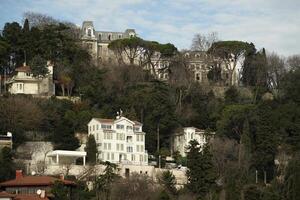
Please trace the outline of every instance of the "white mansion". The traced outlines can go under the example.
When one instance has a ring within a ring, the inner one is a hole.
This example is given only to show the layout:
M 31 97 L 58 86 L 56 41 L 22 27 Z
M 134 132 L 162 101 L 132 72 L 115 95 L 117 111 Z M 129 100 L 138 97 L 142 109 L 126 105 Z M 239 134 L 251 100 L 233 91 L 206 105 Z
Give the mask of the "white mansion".
M 186 156 L 187 148 L 189 146 L 189 142 L 192 140 L 196 140 L 199 144 L 201 148 L 208 142 L 208 139 L 206 135 L 205 136 L 205 131 L 194 127 L 185 127 L 183 128 L 178 130 L 171 139 L 172 141 L 171 140 L 172 147 L 171 152 L 176 153 L 174 152 L 179 152 L 180 155 L 184 157 Z
M 124 117 L 117 117 L 117 119 L 109 119 L 93 118 L 88 124 L 88 135 L 93 135 L 95 138 L 99 153 L 97 158 L 103 161 L 108 161 L 114 163 L 118 163 L 138 165 L 148 165 L 148 155 L 145 149 L 145 132 L 143 132 L 141 123 L 136 121 L 132 121 Z
M 50 96 L 55 95 L 55 85 L 53 79 L 53 65 L 49 61 L 47 62 L 48 74 L 44 77 L 34 77 L 31 71 L 31 68 L 24 63 L 24 65 L 15 69 L 16 73 L 10 80 L 9 79 L 6 83 L 9 87 L 8 91 L 12 94 L 28 94 L 38 96 Z

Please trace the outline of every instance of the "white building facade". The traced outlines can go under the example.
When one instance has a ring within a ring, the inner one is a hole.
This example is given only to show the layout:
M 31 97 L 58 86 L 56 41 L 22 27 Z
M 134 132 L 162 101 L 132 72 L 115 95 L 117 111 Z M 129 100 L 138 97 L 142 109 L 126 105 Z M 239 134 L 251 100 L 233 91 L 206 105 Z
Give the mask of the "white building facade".
M 148 165 L 148 155 L 145 149 L 145 132 L 143 132 L 141 123 L 136 121 L 132 121 L 124 117 L 119 117 L 116 119 L 109 119 L 93 118 L 88 124 L 88 135 L 93 135 L 96 141 L 97 146 L 98 150 L 98 159 L 104 161 L 108 161 L 112 163 L 120 164 L 144 165 Z
M 49 61 L 47 64 L 48 71 L 49 73 L 44 77 L 34 77 L 32 73 L 30 67 L 25 64 L 23 66 L 19 67 L 14 71 L 16 71 L 16 75 L 15 75 L 6 83 L 10 86 L 9 87 L 8 91 L 12 94 L 27 94 L 41 96 L 51 96 L 55 95 L 55 85 L 53 79 L 53 66 Z
M 201 148 L 206 144 L 208 140 L 206 134 L 205 136 L 205 131 L 194 127 L 185 127 L 176 132 L 172 138 L 172 149 L 171 149 L 173 153 L 175 152 L 179 152 L 179 154 L 183 157 L 185 157 L 187 152 L 187 149 L 191 140 L 196 140 L 199 144 Z

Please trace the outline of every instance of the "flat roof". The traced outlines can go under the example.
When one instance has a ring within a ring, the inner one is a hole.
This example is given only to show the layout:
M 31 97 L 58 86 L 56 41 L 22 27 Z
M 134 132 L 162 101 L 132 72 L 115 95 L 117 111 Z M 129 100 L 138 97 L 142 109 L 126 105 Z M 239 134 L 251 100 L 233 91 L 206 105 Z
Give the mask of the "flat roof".
M 55 150 L 53 151 L 46 156 L 54 156 L 59 155 L 66 156 L 81 157 L 86 156 L 87 154 L 86 152 L 82 151 L 76 151 L 60 150 Z

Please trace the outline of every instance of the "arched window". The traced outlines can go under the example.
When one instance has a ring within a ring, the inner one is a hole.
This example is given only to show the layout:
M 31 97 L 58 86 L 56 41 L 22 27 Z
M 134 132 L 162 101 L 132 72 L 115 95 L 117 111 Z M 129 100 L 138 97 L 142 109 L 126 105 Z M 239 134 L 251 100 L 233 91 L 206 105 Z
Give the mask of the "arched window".
M 98 38 L 101 42 L 101 34 L 99 34 Z
M 108 39 L 110 42 L 111 38 L 111 34 L 108 35 Z
M 91 29 L 88 29 L 88 36 L 91 36 Z

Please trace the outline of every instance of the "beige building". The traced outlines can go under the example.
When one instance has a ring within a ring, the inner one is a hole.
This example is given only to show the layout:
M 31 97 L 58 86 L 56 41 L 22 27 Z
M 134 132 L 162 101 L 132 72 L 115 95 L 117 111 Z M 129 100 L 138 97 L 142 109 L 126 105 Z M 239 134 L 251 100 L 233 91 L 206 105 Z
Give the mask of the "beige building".
M 55 85 L 53 81 L 53 65 L 49 62 L 48 61 L 47 66 L 49 73 L 44 77 L 34 77 L 29 66 L 27 66 L 24 62 L 24 65 L 16 69 L 16 75 L 15 75 L 6 83 L 10 86 L 9 87 L 8 91 L 12 94 L 28 94 L 38 96 L 51 96 L 55 95 Z
M 89 51 L 97 63 L 106 64 L 118 62 L 118 58 L 116 58 L 116 56 L 108 47 L 109 43 L 114 40 L 128 38 L 136 36 L 135 30 L 133 29 L 127 29 L 123 32 L 101 31 L 96 31 L 94 28 L 93 22 L 91 21 L 84 21 L 82 25 L 81 31 L 81 35 L 80 37 L 83 44 Z
M 188 150 L 187 150 L 190 141 L 195 140 L 198 142 L 201 148 L 208 142 L 207 136 L 205 135 L 205 131 L 194 127 L 185 127 L 181 129 L 178 129 L 177 131 L 171 139 L 171 145 L 172 143 L 171 150 L 172 153 L 179 152 L 179 154 L 183 157 L 185 157 Z

